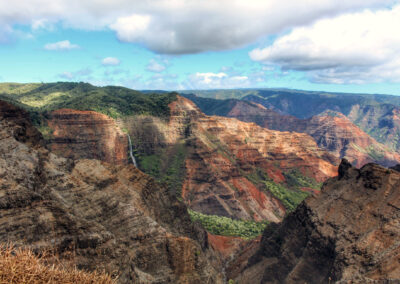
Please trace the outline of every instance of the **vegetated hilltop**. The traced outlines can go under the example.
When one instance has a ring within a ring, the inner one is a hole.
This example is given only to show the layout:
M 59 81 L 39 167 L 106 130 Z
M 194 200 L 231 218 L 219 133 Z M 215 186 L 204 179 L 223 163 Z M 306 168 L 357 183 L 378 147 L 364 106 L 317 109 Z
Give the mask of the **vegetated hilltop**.
M 373 164 L 366 165 L 360 169 L 353 168 L 349 162 L 344 159 L 339 168 L 339 176 L 331 179 L 324 183 L 321 194 L 307 199 L 279 225 L 271 225 L 265 230 L 258 250 L 249 260 L 233 262 L 230 270 L 231 278 L 237 278 L 239 283 L 337 283 L 376 283 L 374 281 L 382 281 L 377 283 L 397 283 L 400 279 L 400 172 Z
M 16 247 L 28 247 L 36 252 L 53 250 L 66 265 L 76 265 L 79 269 L 104 271 L 113 276 L 118 276 L 119 283 L 208 283 L 222 283 L 223 275 L 218 259 L 208 245 L 206 232 L 192 223 L 186 207 L 165 187 L 158 184 L 150 177 L 131 165 L 114 165 L 96 160 L 72 160 L 60 157 L 45 149 L 41 134 L 31 125 L 26 112 L 0 100 L 0 243 L 12 242 Z
M 146 114 L 160 116 L 169 116 L 168 104 L 177 98 L 173 93 L 149 93 L 145 94 L 127 88 L 114 86 L 97 87 L 87 83 L 58 82 L 56 83 L 34 84 L 20 84 L 0 83 L 0 97 L 7 100 L 12 100 L 32 111 L 41 112 L 50 112 L 54 110 L 64 108 L 78 110 L 91 110 L 102 113 L 114 118 L 135 114 Z
M 313 137 L 318 146 L 328 151 L 339 158 L 345 158 L 358 167 L 370 162 L 375 162 L 385 166 L 391 166 L 400 162 L 400 154 L 389 147 L 380 143 L 366 133 L 340 112 L 330 110 L 326 110 L 319 114 L 306 119 L 301 119 L 291 115 L 284 115 L 256 103 L 234 99 L 218 100 L 207 98 L 202 98 L 191 95 L 186 95 L 190 98 L 207 112 L 225 116 L 238 118 L 241 121 L 254 122 L 263 127 L 274 130 L 285 131 L 292 131 L 302 133 L 306 133 Z M 381 129 L 373 123 L 374 119 L 367 115 L 362 121 L 373 125 L 376 133 L 381 133 L 387 131 L 383 128 Z M 353 106 L 353 110 L 349 117 L 356 115 Z M 388 135 L 388 139 L 393 142 L 392 136 Z M 391 131 L 396 132 L 396 127 L 393 127 Z
M 234 98 L 257 103 L 269 109 L 284 115 L 291 115 L 302 119 L 306 119 L 319 114 L 327 110 L 330 110 L 342 113 L 369 135 L 392 150 L 400 152 L 400 122 L 399 118 L 400 108 L 400 96 L 344 93 L 316 92 L 298 90 L 278 89 L 239 89 L 237 90 L 214 90 L 185 92 L 185 94 L 195 94 L 203 98 L 225 99 Z M 221 105 L 221 103 L 216 103 L 217 108 L 226 111 Z M 209 100 L 208 106 L 216 110 Z M 233 103 L 229 100 L 228 104 Z

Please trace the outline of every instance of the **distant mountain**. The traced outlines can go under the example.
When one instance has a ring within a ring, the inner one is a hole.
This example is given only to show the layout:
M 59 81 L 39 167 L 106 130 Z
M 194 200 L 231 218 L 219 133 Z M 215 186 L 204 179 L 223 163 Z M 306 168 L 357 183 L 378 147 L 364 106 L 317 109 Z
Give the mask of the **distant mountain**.
M 220 100 L 200 97 L 191 94 L 184 95 L 196 103 L 205 113 L 237 118 L 243 121 L 254 122 L 261 126 L 274 130 L 285 131 L 292 131 L 310 134 L 320 146 L 341 158 L 345 157 L 358 166 L 371 162 L 376 162 L 386 166 L 392 165 L 399 161 L 400 133 L 400 108 L 392 104 L 382 103 L 377 101 L 392 101 L 396 103 L 399 98 L 392 96 L 381 96 L 357 95 L 353 96 L 340 94 L 334 96 L 310 94 L 289 94 L 285 91 L 282 98 L 279 94 L 267 98 L 279 103 L 280 108 L 258 96 L 245 97 L 241 100 L 235 99 Z M 288 113 L 297 113 L 302 111 L 311 105 L 313 116 L 305 119 L 299 118 Z M 338 96 L 345 96 L 344 103 L 357 103 L 353 105 L 347 105 L 340 101 Z M 296 107 L 295 99 L 297 95 L 299 105 Z M 328 100 L 332 101 L 332 105 L 328 104 Z M 342 113 L 348 113 L 347 117 Z M 286 103 L 286 107 L 282 107 Z
M 400 96 L 373 94 L 362 94 L 322 92 L 284 89 L 234 89 L 230 90 L 215 90 L 185 91 L 179 92 L 185 95 L 192 94 L 202 98 L 219 99 L 237 99 L 255 102 L 283 114 L 287 114 L 295 116 L 299 118 L 307 118 L 320 113 L 328 109 L 341 112 L 345 115 L 348 115 L 353 105 L 390 104 L 400 108 Z

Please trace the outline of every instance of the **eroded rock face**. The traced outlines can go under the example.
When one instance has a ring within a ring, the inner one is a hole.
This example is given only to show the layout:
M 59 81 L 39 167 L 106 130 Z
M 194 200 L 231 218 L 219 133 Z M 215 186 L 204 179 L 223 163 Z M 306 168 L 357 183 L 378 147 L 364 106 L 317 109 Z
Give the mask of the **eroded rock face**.
M 185 206 L 164 188 L 156 184 L 154 180 L 131 165 L 114 165 L 96 160 L 81 159 L 75 161 L 57 156 L 40 146 L 40 137 L 21 110 L 0 102 L 0 242 L 11 242 L 18 246 L 28 246 L 36 250 L 54 250 L 64 262 L 76 264 L 79 268 L 91 270 L 98 269 L 119 276 L 119 283 L 208 283 L 222 283 L 221 269 L 217 258 L 209 247 L 206 232 L 195 226 L 191 222 Z
M 361 106 L 357 104 L 352 107 L 348 117 L 363 129 L 372 135 L 379 141 L 400 154 L 400 108 L 390 104 L 368 105 Z
M 358 127 L 348 118 L 339 112 L 327 111 L 319 115 L 314 116 L 308 119 L 300 119 L 293 116 L 283 115 L 257 104 L 252 104 L 238 101 L 227 116 L 231 117 L 235 117 L 243 121 L 254 122 L 261 126 L 270 129 L 282 131 L 292 131 L 302 133 L 306 133 L 313 137 L 319 147 L 328 151 L 338 158 L 346 158 L 355 166 L 360 167 L 368 163 L 373 162 L 386 166 L 391 166 L 397 164 L 400 160 L 400 155 L 392 151 L 386 146 L 378 142 Z M 393 134 L 387 137 L 393 139 Z M 354 116 L 351 112 L 350 117 Z
M 230 118 L 204 115 L 190 100 L 178 96 L 178 100 L 171 106 L 171 115 L 170 124 L 179 129 L 185 129 L 186 141 L 188 152 L 186 159 L 186 174 L 182 191 L 182 196 L 188 206 L 197 211 L 207 214 L 220 215 L 233 218 L 261 221 L 261 220 L 280 221 L 284 215 L 286 211 L 281 202 L 263 189 L 251 181 L 247 176 L 257 170 L 262 170 L 278 183 L 284 181 L 283 171 L 295 168 L 320 181 L 336 174 L 336 167 L 328 160 L 334 160 L 335 158 L 320 150 L 310 136 L 304 134 L 273 131 L 259 127 L 253 123 L 246 123 Z M 178 125 L 182 125 L 183 120 L 187 128 Z
M 326 283 L 338 281 L 342 283 L 368 283 L 373 280 L 400 280 L 400 173 L 394 170 L 384 168 L 375 164 L 367 164 L 359 170 L 351 166 L 348 162 L 344 160 L 339 169 L 340 175 L 325 182 L 321 194 L 307 199 L 279 225 L 270 226 L 264 232 L 258 252 L 245 263 L 239 277 L 236 263 L 236 275 L 239 283 Z
M 67 109 L 61 109 L 52 112 L 48 124 L 52 131 L 52 138 L 49 145 L 51 151 L 64 157 L 75 159 L 83 158 L 96 159 L 116 164 L 126 164 L 128 160 L 128 143 L 127 136 L 122 132 L 113 119 L 103 114 L 92 111 L 82 111 Z
M 303 174 L 313 178 L 320 182 L 336 174 L 336 158 L 319 148 L 310 136 L 304 134 L 274 131 L 262 128 L 252 123 L 245 123 L 232 118 L 205 116 L 192 101 L 179 96 L 176 100 L 169 105 L 171 115 L 169 120 L 146 116 L 138 116 L 125 119 L 124 126 L 129 131 L 136 149 L 141 148 L 145 155 L 161 155 L 164 161 L 159 161 L 168 173 L 169 161 L 173 161 L 175 155 L 184 152 L 184 167 L 182 187 L 178 189 L 187 205 L 191 208 L 202 213 L 218 215 L 239 219 L 260 221 L 265 219 L 276 222 L 280 221 L 286 213 L 286 209 L 278 199 L 265 190 L 265 185 L 256 184 L 247 177 L 260 169 L 278 184 L 285 181 L 283 173 L 292 169 L 297 169 Z M 75 117 L 75 111 L 67 110 L 60 110 L 53 113 L 53 119 L 49 124 L 55 129 L 54 137 L 68 137 L 72 140 L 71 149 L 80 148 L 84 150 L 71 151 L 68 147 L 68 141 L 51 146 L 61 152 L 66 151 L 63 156 L 86 157 L 89 148 L 99 149 L 93 153 L 105 152 L 110 153 L 109 149 L 120 149 L 114 137 L 118 137 L 112 129 L 116 125 L 107 119 L 103 124 L 104 116 L 99 114 L 100 119 L 92 112 L 77 112 L 79 116 Z M 90 120 L 91 115 L 94 119 L 93 124 L 100 124 L 99 131 L 101 135 L 87 136 L 90 138 L 75 143 L 79 138 L 79 131 L 82 121 Z M 89 146 L 93 137 L 96 147 Z

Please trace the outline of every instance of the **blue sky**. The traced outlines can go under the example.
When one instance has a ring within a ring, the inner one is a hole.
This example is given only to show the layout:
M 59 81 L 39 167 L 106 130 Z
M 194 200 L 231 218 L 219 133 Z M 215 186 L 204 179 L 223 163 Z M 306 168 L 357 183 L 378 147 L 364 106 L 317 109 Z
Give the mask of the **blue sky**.
M 259 0 L 249 1 L 209 1 L 175 0 L 134 1 L 122 0 L 113 1 L 97 0 L 35 0 L 27 1 L 17 0 L 4 6 L 6 0 L 0 0 L 0 14 L 0 82 L 32 82 L 83 81 L 98 85 L 120 85 L 136 89 L 165 89 L 169 90 L 222 88 L 277 87 L 329 91 L 400 94 L 400 37 L 398 30 L 400 23 L 400 6 L 398 1 L 354 0 L 339 4 L 335 1 L 293 1 Z

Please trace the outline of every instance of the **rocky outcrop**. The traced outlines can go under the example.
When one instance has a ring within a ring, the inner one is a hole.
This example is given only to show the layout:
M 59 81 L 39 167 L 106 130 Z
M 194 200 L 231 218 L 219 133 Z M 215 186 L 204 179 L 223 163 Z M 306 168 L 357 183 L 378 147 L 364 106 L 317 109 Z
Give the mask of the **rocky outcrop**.
M 29 247 L 35 251 L 50 250 L 55 252 L 63 262 L 77 265 L 78 268 L 88 270 L 103 270 L 117 277 L 120 283 L 222 283 L 222 275 L 218 260 L 209 246 L 206 232 L 192 224 L 185 206 L 180 202 L 166 188 L 156 184 L 154 180 L 131 165 L 114 165 L 96 160 L 83 159 L 75 161 L 57 156 L 42 147 L 40 136 L 27 119 L 23 111 L 1 102 L 0 107 L 0 242 L 11 242 L 17 246 Z
M 75 159 L 81 158 L 96 159 L 116 164 L 126 164 L 128 161 L 128 143 L 127 136 L 122 132 L 113 119 L 103 114 L 92 111 L 82 111 L 67 109 L 59 109 L 51 113 L 51 119 L 47 122 L 52 131 L 52 138 L 49 144 L 51 151 L 64 157 Z
M 400 173 L 374 164 L 368 164 L 360 169 L 353 168 L 350 163 L 344 160 L 339 167 L 339 176 L 326 181 L 320 195 L 311 197 L 307 199 L 279 225 L 269 226 L 264 232 L 258 252 L 241 266 L 242 270 L 238 276 L 240 263 L 233 263 L 231 272 L 237 273 L 229 277 L 236 277 L 239 283 L 327 283 L 331 282 L 350 283 L 371 283 L 375 280 L 387 280 L 400 281 Z
M 259 104 L 238 101 L 228 114 L 229 117 L 235 117 L 243 121 L 254 122 L 263 127 L 274 130 L 285 131 L 290 131 L 309 134 L 315 140 L 319 147 L 328 151 L 338 158 L 346 158 L 355 166 L 360 167 L 368 163 L 373 162 L 378 163 L 384 166 L 390 166 L 394 165 L 400 161 L 400 155 L 392 151 L 386 146 L 378 142 L 358 127 L 348 118 L 339 112 L 327 111 L 307 119 L 300 119 L 293 116 L 286 115 L 282 115 L 272 110 L 267 109 Z
M 0 118 L 2 119 L 1 123 L 7 128 L 10 124 L 12 127 L 9 132 L 9 135 L 18 141 L 26 144 L 32 147 L 44 146 L 42 134 L 35 128 L 32 125 L 28 119 L 29 115 L 27 112 L 17 107 L 6 102 L 0 100 Z

